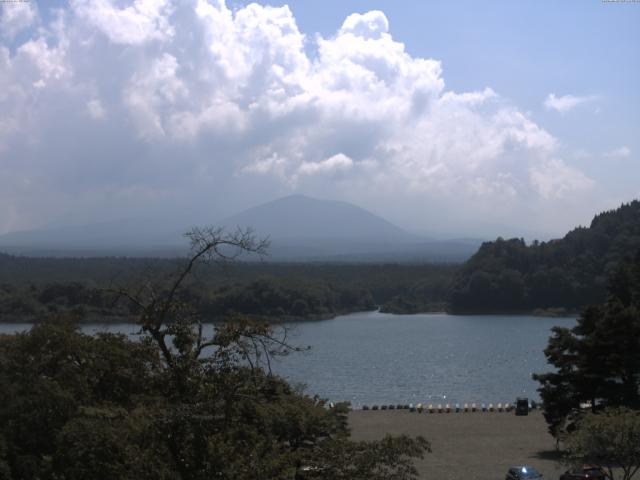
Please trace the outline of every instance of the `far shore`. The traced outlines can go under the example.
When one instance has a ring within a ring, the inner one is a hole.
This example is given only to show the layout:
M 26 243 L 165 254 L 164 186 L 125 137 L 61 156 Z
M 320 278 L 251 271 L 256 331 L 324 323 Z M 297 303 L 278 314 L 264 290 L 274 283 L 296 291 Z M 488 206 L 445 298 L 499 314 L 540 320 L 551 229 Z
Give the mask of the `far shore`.
M 404 313 L 396 312 L 388 312 L 373 309 L 369 310 L 348 311 L 328 314 L 318 314 L 306 316 L 293 316 L 289 315 L 277 317 L 246 315 L 258 321 L 264 321 L 275 325 L 285 323 L 292 323 L 315 322 L 334 319 L 342 316 L 372 313 L 378 313 L 386 315 L 408 316 L 417 315 L 438 315 L 461 316 L 520 316 L 566 318 L 575 318 L 579 316 L 579 312 L 565 312 L 561 313 L 549 311 L 502 312 L 491 313 L 483 312 L 463 312 L 431 311 Z M 91 324 L 105 324 L 112 325 L 136 323 L 136 317 L 118 316 L 109 316 L 90 314 L 80 317 L 61 315 L 38 316 L 34 315 L 0 315 L 0 324 L 36 324 L 49 319 L 62 318 L 68 318 L 80 325 Z M 224 323 L 224 319 L 202 319 L 202 324 L 215 324 Z

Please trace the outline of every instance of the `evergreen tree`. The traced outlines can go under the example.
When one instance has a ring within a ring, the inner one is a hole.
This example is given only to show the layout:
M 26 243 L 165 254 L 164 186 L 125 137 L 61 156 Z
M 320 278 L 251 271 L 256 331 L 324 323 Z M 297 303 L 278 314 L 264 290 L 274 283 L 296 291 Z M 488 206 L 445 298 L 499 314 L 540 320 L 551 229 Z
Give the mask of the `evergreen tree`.
M 633 262 L 627 258 L 620 263 L 610 278 L 608 299 L 604 304 L 586 308 L 573 329 L 555 327 L 545 352 L 548 362 L 556 368 L 556 372 L 534 375 L 541 384 L 540 391 L 550 432 L 558 438 L 568 420 L 580 413 L 582 404 L 589 404 L 593 412 L 609 406 L 622 406 L 640 409 L 640 274 L 640 251 Z

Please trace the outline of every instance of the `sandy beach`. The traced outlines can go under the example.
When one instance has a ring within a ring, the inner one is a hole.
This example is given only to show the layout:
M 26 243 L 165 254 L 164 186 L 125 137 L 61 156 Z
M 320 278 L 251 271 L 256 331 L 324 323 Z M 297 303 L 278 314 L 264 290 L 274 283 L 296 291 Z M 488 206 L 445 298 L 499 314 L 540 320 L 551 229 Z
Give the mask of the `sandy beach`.
M 527 416 L 515 416 L 513 412 L 437 413 L 419 413 L 406 410 L 386 411 L 352 411 L 349 418 L 353 439 L 358 440 L 369 440 L 381 438 L 386 434 L 422 435 L 431 442 L 432 452 L 416 463 L 421 478 L 428 479 L 504 480 L 508 467 L 515 465 L 527 464 L 534 466 L 548 480 L 557 479 L 565 469 L 559 461 L 555 448 L 555 440 L 547 433 L 547 426 L 540 411 L 533 411 Z

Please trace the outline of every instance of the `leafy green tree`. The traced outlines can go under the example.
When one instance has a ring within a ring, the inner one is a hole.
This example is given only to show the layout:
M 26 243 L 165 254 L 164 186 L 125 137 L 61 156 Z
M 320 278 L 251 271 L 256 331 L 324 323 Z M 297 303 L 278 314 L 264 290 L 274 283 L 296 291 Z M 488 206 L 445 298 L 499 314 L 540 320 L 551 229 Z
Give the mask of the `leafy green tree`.
M 619 263 L 632 252 L 640 249 L 640 200 L 635 200 L 616 209 L 596 215 L 588 228 L 580 227 L 569 232 L 561 239 L 544 242 L 534 242 L 527 246 L 522 239 L 517 238 L 506 240 L 499 238 L 493 242 L 486 242 L 457 272 L 451 284 L 449 299 L 451 311 L 477 313 L 513 311 L 525 312 L 540 309 L 560 308 L 576 311 L 590 304 L 598 304 L 606 301 L 607 291 L 606 278 Z
M 586 308 L 579 319 L 577 325 L 571 329 L 555 327 L 545 352 L 548 362 L 556 368 L 555 372 L 534 375 L 541 385 L 539 389 L 544 405 L 546 418 L 551 433 L 558 438 L 569 421 L 580 413 L 582 404 L 589 404 L 594 412 L 600 408 L 615 406 L 623 406 L 640 409 L 640 306 L 638 302 L 640 289 L 640 252 L 634 262 L 626 259 L 612 275 L 609 298 L 605 304 Z
M 574 463 L 595 465 L 601 468 L 610 480 L 614 480 L 614 471 L 619 468 L 622 472 L 622 480 L 631 480 L 640 468 L 640 411 L 622 408 L 603 411 L 597 414 L 591 413 L 580 420 L 575 430 L 566 438 L 566 447 L 569 460 Z
M 412 439 L 406 436 L 393 437 L 388 435 L 378 442 L 355 442 L 344 439 L 340 441 L 327 442 L 323 447 L 328 457 L 333 460 L 320 463 L 312 461 L 308 464 L 304 479 L 359 480 L 401 480 L 415 478 L 418 473 L 412 461 L 412 457 L 422 457 L 424 451 L 430 451 L 430 444 L 423 438 Z
M 134 341 L 122 335 L 100 334 L 93 336 L 80 333 L 76 326 L 64 321 L 45 322 L 22 334 L 0 336 L 0 478 L 53 480 L 94 478 L 102 480 L 153 478 L 195 480 L 215 478 L 240 480 L 293 478 L 320 471 L 331 472 L 332 478 L 411 479 L 417 475 L 411 461 L 429 450 L 425 439 L 387 438 L 378 442 L 350 442 L 345 405 L 328 408 L 323 400 L 302 394 L 270 371 L 271 358 L 297 351 L 268 325 L 237 316 L 216 327 L 213 335 L 205 336 L 197 312 L 188 301 L 185 282 L 199 264 L 208 261 L 229 261 L 242 251 L 262 252 L 267 244 L 255 240 L 250 231 L 228 235 L 219 230 L 199 229 L 190 233 L 193 250 L 183 267 L 168 277 L 156 276 L 141 284 L 112 292 L 124 299 L 138 316 L 142 339 Z

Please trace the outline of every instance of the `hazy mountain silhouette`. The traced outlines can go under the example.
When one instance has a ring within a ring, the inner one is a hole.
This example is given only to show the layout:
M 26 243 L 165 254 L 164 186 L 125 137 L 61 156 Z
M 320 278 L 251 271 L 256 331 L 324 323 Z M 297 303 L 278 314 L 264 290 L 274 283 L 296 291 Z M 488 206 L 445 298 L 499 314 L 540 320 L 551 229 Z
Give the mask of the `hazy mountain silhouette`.
M 152 255 L 159 254 L 163 256 L 184 250 L 186 242 L 181 235 L 159 220 L 141 219 L 122 219 L 120 220 L 80 225 L 54 225 L 38 229 L 12 232 L 0 236 L 0 250 L 27 255 L 67 256 L 112 255 Z
M 314 199 L 303 195 L 290 195 L 246 210 L 215 223 L 229 230 L 252 227 L 257 236 L 271 238 L 270 259 L 302 261 L 312 260 L 347 261 L 403 261 L 422 260 L 461 261 L 473 254 L 480 243 L 466 240 L 436 241 L 430 238 L 413 234 L 362 208 L 346 202 Z M 35 230 L 10 233 L 0 236 L 0 249 L 12 253 L 31 255 L 116 255 L 145 256 L 149 255 L 170 256 L 185 252 L 187 242 L 181 235 L 189 226 L 179 229 L 158 220 L 129 220 L 73 226 L 56 226 Z
M 302 195 L 290 195 L 249 209 L 225 219 L 220 223 L 226 227 L 232 229 L 238 226 L 243 227 L 251 226 L 260 235 L 267 235 L 274 239 L 367 239 L 377 242 L 404 242 L 419 241 L 421 237 L 411 234 L 376 215 L 358 206 L 342 201 L 319 200 Z
M 220 222 L 228 229 L 252 227 L 258 236 L 269 236 L 271 240 L 270 258 L 277 260 L 358 261 L 461 261 L 473 254 L 482 241 L 436 241 L 429 237 L 413 234 L 362 208 L 346 202 L 314 199 L 303 195 L 291 195 L 243 211 Z

